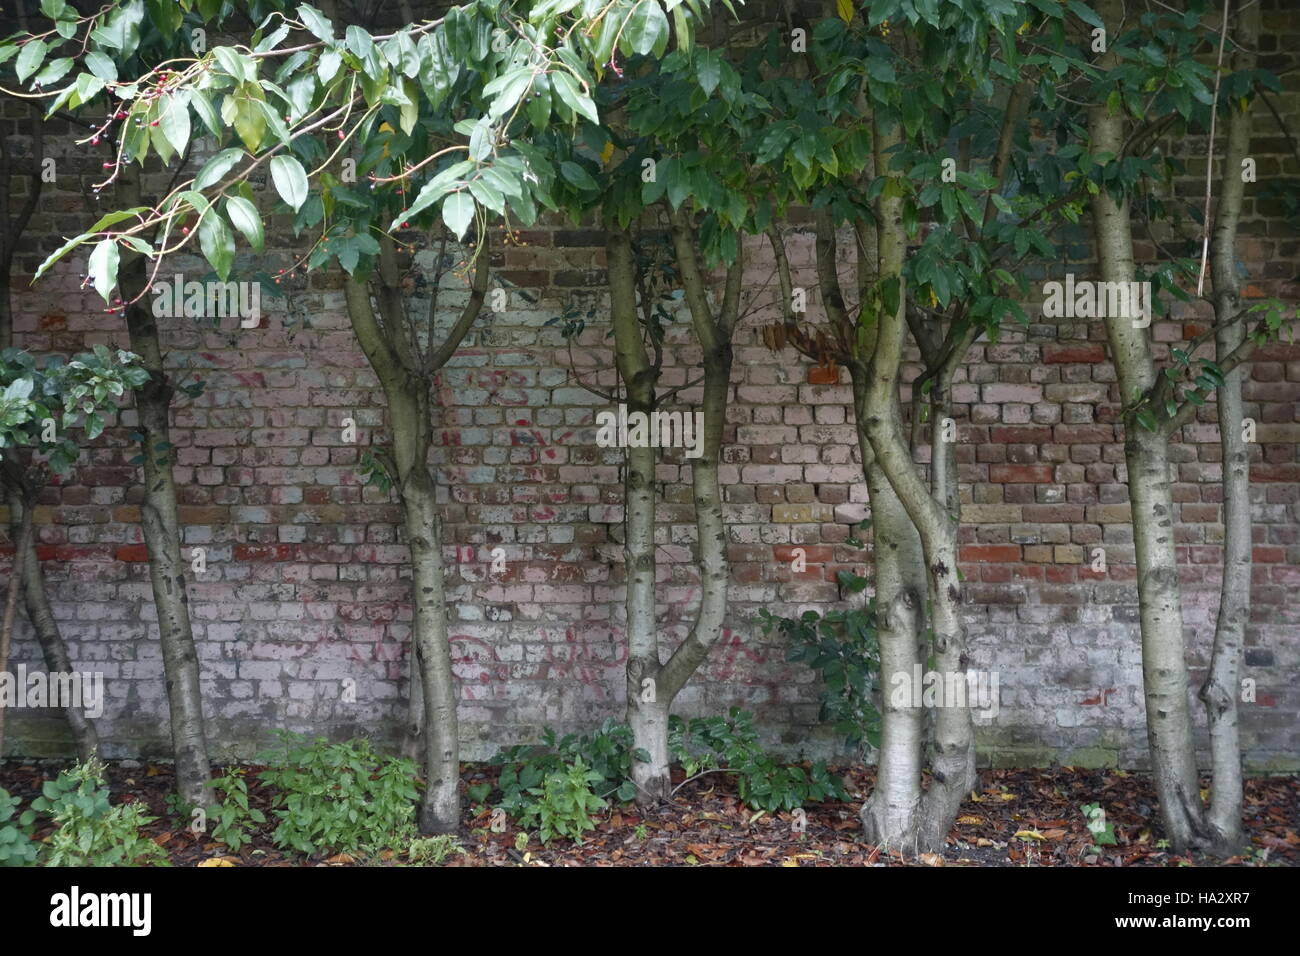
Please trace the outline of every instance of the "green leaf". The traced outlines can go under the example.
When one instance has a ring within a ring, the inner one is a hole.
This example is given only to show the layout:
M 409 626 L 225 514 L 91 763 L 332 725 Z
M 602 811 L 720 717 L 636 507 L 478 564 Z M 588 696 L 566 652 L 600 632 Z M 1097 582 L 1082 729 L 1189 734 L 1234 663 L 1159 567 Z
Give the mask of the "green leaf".
M 231 196 L 226 199 L 226 212 L 232 225 L 242 233 L 250 244 L 256 251 L 261 252 L 264 245 L 264 235 L 262 222 L 254 204 L 243 197 Z
M 447 196 L 442 205 L 442 216 L 445 224 L 458 240 L 463 237 L 474 215 L 475 207 L 475 202 L 468 192 L 461 191 Z
M 706 94 L 711 95 L 720 82 L 722 73 L 720 55 L 714 50 L 700 50 L 696 65 L 697 79 L 701 88 Z
M 568 107 L 576 113 L 585 117 L 593 123 L 599 123 L 599 116 L 593 100 L 581 92 L 576 81 L 572 75 L 566 72 L 558 70 L 549 74 L 553 88 Z
M 180 94 L 167 95 L 158 107 L 160 111 L 158 128 L 177 154 L 183 154 L 189 142 L 191 133 L 191 124 L 188 106 L 188 97 Z
M 199 228 L 200 245 L 205 257 L 223 282 L 227 280 L 234 258 L 235 250 L 233 234 L 222 218 L 213 210 L 204 216 Z
M 116 286 L 120 254 L 116 242 L 112 239 L 105 239 L 97 243 L 89 258 L 88 271 L 94 287 L 108 304 L 111 300 L 111 294 Z
M 575 162 L 565 161 L 560 164 L 560 172 L 564 179 L 579 189 L 586 191 L 594 191 L 598 189 L 596 182 L 584 168 Z
M 239 160 L 244 154 L 243 150 L 232 147 L 220 151 L 207 161 L 196 176 L 193 185 L 193 189 L 202 190 L 218 184 L 224 176 Z
M 250 152 L 256 153 L 263 140 L 266 124 L 266 119 L 259 100 L 249 94 L 246 89 L 227 96 L 223 103 L 221 114 L 224 119 L 234 125 L 236 132 Z
M 40 67 L 47 53 L 48 45 L 42 40 L 37 39 L 29 42 L 22 47 L 15 64 L 16 73 L 19 81 L 24 82 Z
M 342 63 L 342 55 L 334 50 L 328 50 L 321 55 L 317 65 L 317 76 L 322 84 L 328 84 L 337 73 Z
M 333 28 L 331 23 L 318 9 L 306 4 L 301 4 L 297 9 L 298 15 L 304 25 L 314 36 L 323 41 L 331 41 L 333 37 Z
M 1091 26 L 1104 29 L 1105 25 L 1104 22 L 1098 14 L 1078 0 L 1070 0 L 1067 4 L 1068 8 L 1077 16 L 1082 20 Z
M 499 214 L 505 213 L 505 200 L 503 194 L 483 178 L 473 180 L 469 184 L 469 189 L 473 196 L 478 202 Z
M 270 170 L 274 184 L 281 198 L 296 212 L 306 200 L 308 192 L 308 183 L 305 171 L 300 163 L 295 158 L 285 155 L 278 155 L 270 161 Z
M 625 28 L 624 37 L 631 45 L 635 52 L 642 55 L 648 55 L 667 37 L 669 30 L 668 19 L 656 0 L 639 0 Z
M 35 77 L 34 83 L 44 86 L 48 86 L 63 78 L 75 66 L 75 60 L 70 57 L 64 57 L 49 62 Z
M 213 55 L 221 69 L 235 79 L 237 83 L 243 83 L 256 79 L 256 67 L 253 62 L 236 51 L 227 47 L 217 47 L 212 51 Z
M 390 228 L 397 228 L 404 219 L 413 217 L 440 199 L 453 188 L 456 181 L 474 168 L 474 163 L 469 161 L 461 161 L 450 166 L 424 185 L 409 209 L 395 220 Z
M 87 240 L 90 234 L 86 233 L 65 241 L 62 245 L 43 260 L 36 272 L 33 281 L 38 280 L 44 275 L 47 270 L 73 248 Z
M 499 77 L 487 84 L 483 90 L 484 97 L 495 96 L 490 105 L 488 117 L 495 119 L 503 116 L 513 109 L 532 84 L 534 73 L 532 67 L 524 67 Z
M 219 115 L 209 99 L 203 92 L 196 90 L 190 90 L 190 102 L 203 123 L 214 136 L 221 137 L 223 128 Z

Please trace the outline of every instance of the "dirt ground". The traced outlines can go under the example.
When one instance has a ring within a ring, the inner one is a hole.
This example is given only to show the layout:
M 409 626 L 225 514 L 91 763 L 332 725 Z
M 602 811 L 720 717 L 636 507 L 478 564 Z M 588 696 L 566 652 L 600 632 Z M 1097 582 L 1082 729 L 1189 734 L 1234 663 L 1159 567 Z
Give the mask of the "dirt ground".
M 980 771 L 979 788 L 963 806 L 943 854 L 908 854 L 881 850 L 862 841 L 857 811 L 873 782 L 873 768 L 839 768 L 851 800 L 807 806 L 805 820 L 792 813 L 756 813 L 740 805 L 733 782 L 726 773 L 711 774 L 681 787 L 673 804 L 647 811 L 612 804 L 580 846 L 561 838 L 546 846 L 485 806 L 466 806 L 460 842 L 464 852 L 451 855 L 443 866 L 635 866 L 658 865 L 745 866 L 923 865 L 944 866 L 1188 866 L 1220 862 L 1173 854 L 1164 848 L 1150 779 L 1141 773 L 1067 768 Z M 344 866 L 405 864 L 403 856 L 387 850 L 377 858 L 307 857 L 275 847 L 271 838 L 275 823 L 268 806 L 270 795 L 251 771 L 248 778 L 252 803 L 267 812 L 268 821 L 236 855 L 208 835 L 196 835 L 170 814 L 164 798 L 172 789 L 170 766 L 110 763 L 107 774 L 114 802 L 140 801 L 156 819 L 148 828 L 176 866 Z M 1252 847 L 1227 865 L 1300 865 L 1300 777 L 1249 778 L 1245 792 L 1245 825 Z M 42 779 L 57 775 L 58 765 L 9 765 L 0 768 L 0 786 L 27 801 L 38 794 Z M 1113 828 L 1117 844 L 1096 849 L 1082 806 L 1099 804 Z M 467 784 L 495 782 L 496 769 L 481 765 L 465 765 L 463 776 Z

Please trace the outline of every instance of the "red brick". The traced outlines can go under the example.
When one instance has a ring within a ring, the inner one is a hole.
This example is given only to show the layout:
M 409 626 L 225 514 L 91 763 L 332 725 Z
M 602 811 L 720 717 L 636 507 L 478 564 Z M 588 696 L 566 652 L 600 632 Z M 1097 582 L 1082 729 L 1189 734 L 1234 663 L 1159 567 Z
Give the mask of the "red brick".
M 1252 465 L 1250 471 L 1250 481 L 1270 482 L 1274 481 L 1283 482 L 1295 482 L 1300 481 L 1300 465 L 1290 464 L 1278 464 L 1258 463 Z
M 1021 558 L 1021 550 L 1019 545 L 1011 544 L 1002 545 L 972 545 L 961 548 L 960 555 L 960 561 L 964 564 L 995 563 L 1018 563 Z
M 1115 428 L 1108 425 L 1058 425 L 1055 429 L 1054 441 L 1066 444 L 1110 444 L 1118 441 Z
M 292 544 L 272 544 L 262 545 L 236 544 L 233 549 L 233 557 L 235 561 L 243 562 L 278 561 L 286 561 L 295 559 L 297 548 Z
M 1020 483 L 1049 483 L 1053 481 L 1053 467 L 1049 465 L 1002 465 L 990 465 L 990 481 L 1001 484 Z
M 1104 362 L 1106 358 L 1104 346 L 1099 343 L 1087 344 L 1044 344 L 1042 358 L 1043 364 L 1096 364 Z
M 1038 445 L 1050 442 L 1054 439 L 1052 428 L 1048 426 L 1008 426 L 998 427 L 990 428 L 990 442 L 1001 444 L 1031 444 Z

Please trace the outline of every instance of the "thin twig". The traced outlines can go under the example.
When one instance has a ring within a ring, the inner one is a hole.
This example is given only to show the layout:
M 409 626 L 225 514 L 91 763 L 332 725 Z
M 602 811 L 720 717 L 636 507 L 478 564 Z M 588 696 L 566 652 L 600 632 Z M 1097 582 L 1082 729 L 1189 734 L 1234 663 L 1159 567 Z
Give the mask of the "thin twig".
M 1197 289 L 1197 297 L 1202 296 L 1208 264 L 1210 233 L 1210 209 L 1212 189 L 1212 176 L 1217 118 L 1217 108 L 1222 72 L 1222 62 L 1227 34 L 1230 0 L 1224 0 L 1223 11 L 1223 23 L 1217 57 L 1214 92 L 1212 97 L 1209 137 L 1207 149 L 1207 165 L 1205 199 L 1205 209 L 1203 219 L 1203 247 Z

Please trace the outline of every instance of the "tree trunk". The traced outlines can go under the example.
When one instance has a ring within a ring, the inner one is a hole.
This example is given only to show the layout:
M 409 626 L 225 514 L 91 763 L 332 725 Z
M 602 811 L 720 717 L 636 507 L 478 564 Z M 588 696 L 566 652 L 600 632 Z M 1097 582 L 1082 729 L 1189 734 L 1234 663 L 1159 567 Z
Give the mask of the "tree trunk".
M 457 690 L 452 667 L 446 612 L 440 519 L 437 509 L 434 483 L 425 466 L 410 470 L 400 486 L 407 543 L 411 553 L 414 630 L 413 636 L 420 679 L 420 698 L 424 707 L 422 735 L 427 782 L 420 813 L 420 828 L 423 833 L 453 833 L 460 823 L 458 722 L 456 708 Z
M 659 671 L 656 688 L 664 719 L 640 721 L 643 734 L 635 743 L 652 754 L 652 764 L 662 752 L 664 780 L 667 772 L 667 717 L 676 696 L 705 659 L 722 634 L 725 619 L 730 572 L 727 557 L 727 538 L 719 476 L 720 458 L 725 429 L 733 355 L 731 337 L 737 319 L 744 268 L 743 247 L 738 248 L 735 261 L 728 267 L 725 293 L 719 310 L 710 306 L 695 250 L 695 234 L 686 205 L 673 215 L 672 238 L 695 334 L 702 348 L 703 382 L 701 457 L 690 460 L 702 596 L 691 631 Z
M 0 240 L 0 349 L 13 347 L 13 324 L 11 294 L 11 271 L 14 252 L 39 197 L 42 184 L 39 172 L 42 149 L 41 122 L 38 116 L 33 123 L 33 171 L 26 202 L 15 218 L 10 219 L 9 172 L 9 155 L 0 136 L 0 150 L 4 157 L 4 169 L 0 173 L 0 209 L 9 229 Z M 15 560 L 15 574 L 21 566 L 20 587 L 29 618 L 42 649 L 47 673 L 71 673 L 70 658 L 50 606 L 32 532 L 28 535 L 23 561 Z M 74 705 L 64 709 L 80 759 L 87 759 L 99 746 L 94 724 L 79 706 Z M 6 498 L 10 512 L 11 530 L 17 553 L 23 523 L 29 507 L 24 507 L 24 498 L 34 504 L 35 494 L 25 494 L 21 488 L 7 487 Z M 1 454 L 9 457 L 14 450 L 6 449 Z
M 14 254 L 42 192 L 40 167 L 43 156 L 43 120 L 33 112 L 31 119 L 32 147 L 32 170 L 28 180 L 28 193 L 22 207 L 13 213 L 10 193 L 11 159 L 4 137 L 0 136 L 0 218 L 6 225 L 4 235 L 0 237 L 0 350 L 14 346 L 11 289 L 11 276 Z M 48 673 L 71 673 L 70 656 L 50 607 L 42 571 L 35 547 L 35 534 L 33 530 L 22 563 L 22 594 L 29 619 L 40 644 Z M 94 723 L 79 706 L 69 706 L 65 711 L 79 757 L 84 760 L 97 750 L 98 742 Z M 22 489 L 6 488 L 6 498 L 10 512 L 12 538 L 16 544 L 19 538 L 25 509 Z M 19 8 L 21 25 L 26 29 L 26 18 Z M 0 455 L 8 455 L 13 450 L 4 450 Z
M 422 749 L 426 784 L 419 813 L 420 832 L 432 834 L 456 832 L 460 824 L 458 717 L 447 620 L 440 518 L 436 501 L 436 484 L 428 464 L 432 440 L 430 381 L 419 369 L 408 366 L 386 340 L 386 329 L 402 330 L 400 290 L 387 262 L 381 269 L 377 294 L 385 329 L 380 329 L 366 282 L 348 278 L 344 289 L 352 325 L 385 391 L 391 437 L 393 477 L 399 493 L 411 566 L 413 620 L 412 635 L 411 698 L 420 708 L 418 719 L 414 720 L 407 741 Z
M 22 569 L 22 591 L 27 614 L 42 650 L 47 673 L 73 673 L 69 654 L 50 605 L 41 567 L 35 545 L 35 532 L 28 535 Z M 97 751 L 99 743 L 94 721 L 86 715 L 84 708 L 74 703 L 64 709 L 79 758 L 84 761 Z M 21 495 L 11 490 L 7 497 L 15 543 L 21 537 L 20 527 L 29 509 L 24 503 Z
M 668 798 L 671 792 L 667 750 L 668 695 L 661 692 L 657 634 L 654 537 L 656 505 L 654 489 L 655 449 L 648 447 L 625 448 L 624 504 L 625 514 L 626 638 L 629 646 L 626 679 L 627 719 L 632 729 L 635 745 L 646 750 L 650 760 L 632 760 L 631 769 L 638 804 L 649 805 Z M 628 415 L 638 412 L 649 414 L 654 408 L 654 386 L 657 375 L 642 346 L 637 318 L 636 266 L 629 233 L 611 229 L 607 242 L 609 279 L 617 364 L 626 389 Z
M 147 307 L 137 306 L 126 309 L 131 350 L 140 355 L 151 379 L 135 393 L 144 477 L 144 499 L 141 506 L 143 534 L 148 550 L 150 580 L 155 601 L 168 698 L 178 793 L 187 803 L 200 808 L 211 801 L 210 771 L 200 686 L 200 669 L 189 616 L 186 574 L 188 567 L 181 554 L 181 533 L 170 443 L 169 418 L 172 390 L 164 369 L 156 324 Z
M 1224 521 L 1223 578 L 1210 667 L 1199 694 L 1208 714 L 1213 780 L 1209 819 L 1216 854 L 1229 856 L 1239 852 L 1245 843 L 1242 827 L 1242 775 L 1238 718 L 1239 666 L 1249 614 L 1252 560 L 1252 533 L 1249 486 L 1249 457 L 1242 430 L 1245 417 L 1241 391 L 1248 372 L 1240 366 L 1227 373 L 1216 398 L 1223 464 Z M 1242 161 L 1249 153 L 1251 138 L 1251 109 L 1233 106 L 1230 113 L 1213 242 L 1212 277 L 1216 326 L 1216 358 L 1222 361 L 1245 341 L 1245 323 L 1234 319 L 1242 304 L 1236 270 L 1236 240 L 1243 200 Z M 1259 4 L 1249 4 L 1237 14 L 1236 48 L 1233 70 L 1253 70 L 1259 30 Z
M 925 713 L 920 701 L 898 698 L 892 693 L 896 680 L 905 680 L 910 688 L 915 666 L 924 665 L 927 656 L 921 623 L 926 585 L 920 539 L 912 522 L 875 459 L 865 432 L 866 411 L 866 368 L 851 366 L 859 441 L 871 508 L 875 597 L 877 610 L 881 684 L 881 735 L 875 787 L 859 813 L 868 843 L 916 851 L 918 812 L 922 796 L 921 781 Z
M 186 572 L 189 566 L 183 559 L 169 417 L 174 390 L 167 376 L 158 329 L 146 295 L 124 309 L 131 351 L 140 356 L 142 366 L 149 374 L 149 381 L 135 392 L 143 474 L 142 530 L 148 553 L 150 579 L 155 602 L 170 716 L 178 793 L 185 802 L 200 808 L 211 804 L 210 771 L 200 683 L 200 669 L 189 616 Z M 121 271 L 122 298 L 129 303 L 144 290 L 147 279 L 147 259 L 135 255 Z M 119 183 L 119 194 L 126 206 L 137 206 L 142 200 L 138 166 L 126 166 Z
M 1174 537 L 1174 513 L 1169 478 L 1168 436 L 1162 430 L 1148 431 L 1129 413 L 1125 419 L 1125 452 L 1138 573 L 1144 688 L 1152 767 L 1165 833 L 1176 853 L 1187 852 L 1203 829 L 1188 700 L 1188 674 L 1184 655 L 1180 584 Z M 1092 213 L 1101 278 L 1105 282 L 1131 282 L 1135 273 L 1128 201 L 1119 202 L 1104 188 L 1092 200 Z M 1133 315 L 1109 315 L 1104 319 L 1123 402 L 1131 402 L 1134 396 L 1149 394 L 1157 376 L 1146 330 L 1134 327 Z M 1117 157 L 1123 153 L 1125 119 L 1122 114 L 1112 115 L 1104 103 L 1090 109 L 1090 147 L 1093 153 L 1107 152 Z M 1100 12 L 1107 23 L 1119 23 L 1122 13 L 1118 0 L 1106 0 Z M 1113 49 L 1101 58 L 1102 69 L 1114 69 L 1118 60 Z
M 816 235 L 815 252 L 819 290 L 829 323 L 852 345 L 844 357 L 852 383 L 856 432 L 869 498 L 872 532 L 871 562 L 880 660 L 881 731 L 875 785 L 859 814 L 868 842 L 916 852 L 927 717 L 921 701 L 893 693 L 900 680 L 910 689 L 915 667 L 925 662 L 927 641 L 923 635 L 924 599 L 927 589 L 923 552 L 916 528 L 879 464 L 868 437 L 870 365 L 879 341 L 879 326 L 865 311 L 875 292 L 879 271 L 879 233 L 873 220 L 864 217 L 855 223 L 856 281 L 860 313 L 856 326 L 850 319 L 839 278 L 837 238 L 833 220 L 827 209 L 815 212 Z M 793 290 L 788 261 L 773 234 L 783 298 L 789 299 Z M 899 415 L 896 384 L 886 414 Z M 860 172 L 864 183 L 874 178 L 874 159 Z M 795 323 L 794 313 L 786 311 L 786 323 Z
M 628 447 L 626 451 L 624 494 L 626 512 L 624 553 L 627 582 L 626 602 L 628 654 L 626 685 L 628 720 L 633 732 L 634 746 L 648 751 L 649 761 L 631 761 L 632 778 L 637 787 L 637 803 L 647 804 L 666 799 L 671 794 L 667 740 L 669 696 L 660 687 L 660 662 L 658 654 L 656 603 L 656 566 L 654 537 L 656 506 L 654 487 L 655 449 Z M 651 410 L 638 402 L 628 401 L 628 413 Z
M 13 563 L 7 587 L 2 621 L 0 621 L 0 674 L 4 673 L 8 667 L 16 609 L 23 575 L 22 567 L 31 544 L 32 526 L 31 509 L 23 510 L 15 545 Z M 7 711 L 2 700 L 0 700 L 0 756 L 3 755 L 5 721 Z M 16 696 L 24 693 L 25 688 L 16 686 Z
M 1168 438 L 1126 421 L 1127 438 L 1125 447 L 1138 576 L 1144 687 L 1152 768 L 1167 835 L 1176 852 L 1187 852 L 1201 831 L 1199 787 L 1187 694 L 1189 678 L 1185 660 L 1180 584 L 1174 535 L 1174 514 L 1169 477 Z
M 876 461 L 919 534 L 928 578 L 934 655 L 939 674 L 965 686 L 965 632 L 960 616 L 960 589 L 957 564 L 957 519 L 948 513 L 944 502 L 935 500 L 915 469 L 897 411 L 898 385 L 906 327 L 904 317 L 906 298 L 901 271 L 907 243 L 901 220 L 902 199 L 887 193 L 880 200 L 877 218 L 880 278 L 886 282 L 897 282 L 897 308 L 881 307 L 876 345 L 868 371 L 868 384 L 864 401 L 866 430 Z M 955 700 L 945 700 L 936 717 L 934 751 L 931 758 L 932 780 L 921 804 L 915 845 L 924 852 L 941 850 L 962 801 L 975 782 L 973 728 L 966 700 L 959 707 Z M 888 168 L 883 156 L 898 139 L 898 129 L 886 130 L 876 124 L 876 168 Z M 935 487 L 946 498 L 942 482 Z

